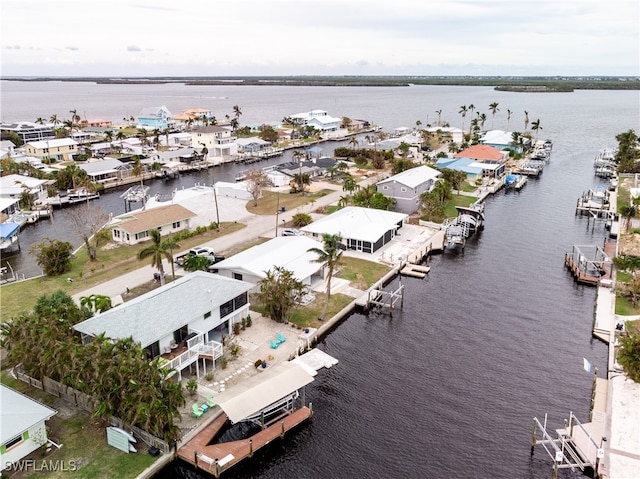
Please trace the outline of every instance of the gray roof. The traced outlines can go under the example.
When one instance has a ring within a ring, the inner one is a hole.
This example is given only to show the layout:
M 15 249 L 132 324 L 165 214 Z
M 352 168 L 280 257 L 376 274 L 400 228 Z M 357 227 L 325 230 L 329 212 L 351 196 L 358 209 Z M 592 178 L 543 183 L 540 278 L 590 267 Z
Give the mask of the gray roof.
M 323 244 L 305 236 L 279 236 L 264 243 L 252 247 L 214 265 L 219 270 L 225 270 L 242 271 L 263 278 L 267 270 L 272 270 L 274 266 L 280 266 L 292 272 L 298 280 L 304 280 L 318 271 L 323 266 L 313 261 L 318 257 L 315 253 L 307 252 L 312 248 L 323 248 Z
M 4 385 L 0 385 L 0 403 L 2 407 L 0 410 L 0 422 L 2 426 L 0 429 L 0 444 L 4 444 L 9 440 L 21 434 L 25 431 L 43 421 L 48 419 L 58 412 Z
M 253 286 L 252 284 L 197 270 L 173 282 L 156 289 L 74 326 L 77 331 L 93 336 L 103 333 L 108 337 L 114 339 L 123 339 L 130 336 L 144 348 L 195 320 L 201 319 L 204 313 L 214 310 L 224 303 L 250 290 Z
M 78 164 L 79 168 L 83 169 L 89 174 L 97 174 L 102 173 L 111 172 L 117 169 L 129 169 L 132 167 L 129 167 L 119 160 L 114 158 L 106 158 L 99 161 L 88 162 L 83 164 Z

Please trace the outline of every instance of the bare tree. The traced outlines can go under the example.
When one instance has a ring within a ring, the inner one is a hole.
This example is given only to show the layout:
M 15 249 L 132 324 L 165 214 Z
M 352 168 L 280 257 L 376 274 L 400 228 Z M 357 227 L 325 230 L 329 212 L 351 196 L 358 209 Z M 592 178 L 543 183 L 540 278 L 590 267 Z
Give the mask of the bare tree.
M 85 245 L 90 261 L 97 261 L 97 252 L 101 241 L 107 241 L 108 235 L 104 232 L 100 231 L 109 219 L 109 215 L 98 205 L 92 205 L 88 204 L 74 208 L 69 216 L 72 229 L 77 235 L 81 237 Z
M 265 172 L 261 169 L 253 169 L 246 173 L 247 190 L 251 195 L 253 199 L 254 206 L 257 206 L 258 200 L 260 197 L 263 189 L 268 183 L 268 177 Z

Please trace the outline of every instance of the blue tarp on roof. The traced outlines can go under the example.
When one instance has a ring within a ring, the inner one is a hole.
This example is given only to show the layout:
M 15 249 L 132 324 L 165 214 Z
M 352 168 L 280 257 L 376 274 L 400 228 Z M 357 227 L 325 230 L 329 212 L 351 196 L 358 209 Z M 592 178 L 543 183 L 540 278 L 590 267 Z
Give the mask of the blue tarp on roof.
M 4 239 L 8 239 L 18 232 L 20 228 L 20 224 L 9 222 L 0 224 L 0 237 Z

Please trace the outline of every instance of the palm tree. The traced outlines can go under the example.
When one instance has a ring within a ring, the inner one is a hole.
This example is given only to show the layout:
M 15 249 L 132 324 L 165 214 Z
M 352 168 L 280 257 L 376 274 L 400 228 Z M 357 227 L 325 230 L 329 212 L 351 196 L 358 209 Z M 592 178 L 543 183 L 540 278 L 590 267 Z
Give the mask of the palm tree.
M 77 113 L 77 109 L 74 109 L 69 111 L 70 114 L 71 112 L 71 121 L 73 126 L 79 125 L 81 118 Z
M 139 157 L 136 154 L 134 157 L 134 166 L 132 170 L 132 176 L 139 176 L 140 178 L 141 196 L 142 194 L 143 210 L 146 206 L 146 197 L 144 189 L 143 177 L 144 169 Z
M 239 120 L 239 118 L 242 114 L 241 108 L 237 105 L 234 105 L 233 107 L 234 117 L 237 119 L 235 120 Z
M 53 114 L 50 119 L 50 122 L 54 125 L 54 129 L 57 128 L 55 127 L 61 123 L 61 122 L 58 118 L 56 114 Z
M 467 106 L 465 105 L 461 105 L 459 113 L 461 114 L 462 122 L 462 130 L 464 133 L 464 119 L 468 110 Z
M 148 257 L 151 257 L 151 265 L 157 268 L 160 275 L 161 286 L 165 284 L 164 274 L 163 259 L 166 259 L 173 266 L 173 259 L 172 250 L 180 246 L 171 238 L 167 239 L 163 241 L 160 232 L 156 229 L 149 230 L 152 242 L 149 246 L 139 251 L 138 255 L 138 259 L 142 260 Z
M 525 116 L 524 117 L 524 124 L 525 128 L 524 129 L 526 133 L 528 126 L 529 122 L 528 111 L 524 111 Z
M 442 109 L 440 109 L 435 111 L 438 117 L 438 125 L 439 127 L 441 123 L 441 119 Z
M 349 145 L 353 147 L 354 151 L 359 145 L 359 143 L 356 137 L 354 136 L 353 136 L 348 143 Z
M 106 130 L 104 134 L 104 138 L 106 142 L 111 142 L 113 139 L 113 134 L 111 130 Z
M 485 123 L 487 118 L 485 113 L 481 113 L 478 117 L 481 127 L 482 130 L 484 130 Z
M 295 150 L 292 154 L 293 161 L 298 161 L 299 165 L 299 174 L 297 175 L 297 179 L 298 185 L 302 194 L 304 194 L 304 186 L 302 183 L 303 179 L 302 168 L 302 162 L 306 155 L 303 151 L 299 150 Z
M 637 216 L 637 207 L 633 203 L 629 205 L 625 205 L 620 208 L 620 214 L 625 220 L 625 230 L 628 232 L 631 226 L 632 219 Z
M 35 121 L 35 123 L 42 125 L 44 125 L 46 121 L 44 118 L 40 117 L 38 117 Z
M 335 271 L 341 262 L 343 251 L 341 248 L 342 236 L 339 234 L 325 234 L 322 235 L 323 241 L 323 248 L 312 248 L 307 251 L 317 255 L 313 262 L 322 264 L 322 266 L 326 271 L 326 301 L 321 315 L 318 319 L 322 320 L 325 318 L 329 302 L 331 291 L 331 281 Z
M 468 110 L 471 112 L 471 116 L 473 116 L 473 112 L 474 112 L 476 108 L 475 105 L 471 104 L 468 106 Z
M 495 102 L 494 102 L 489 105 L 489 108 L 492 114 L 492 125 L 491 127 L 493 131 L 494 126 L 494 122 L 495 116 L 497 111 L 500 111 L 498 107 L 499 103 Z
M 343 188 L 342 186 L 343 191 L 345 191 L 350 195 L 352 195 L 359 187 L 358 183 L 357 182 L 353 176 L 347 173 L 343 181 Z
M 512 113 L 511 110 L 508 109 L 507 112 L 507 131 L 509 128 L 509 126 Z
M 540 125 L 540 119 L 537 119 L 531 123 L 531 129 L 536 132 L 535 137 L 537 141 L 538 135 L 538 131 L 542 129 L 542 128 Z

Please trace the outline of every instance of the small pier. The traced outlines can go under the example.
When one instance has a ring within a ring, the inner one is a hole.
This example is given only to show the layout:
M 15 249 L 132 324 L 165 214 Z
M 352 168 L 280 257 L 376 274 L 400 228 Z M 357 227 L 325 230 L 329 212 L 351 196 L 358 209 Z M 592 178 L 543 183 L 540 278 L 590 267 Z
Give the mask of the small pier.
M 610 198 L 610 192 L 602 186 L 598 186 L 594 189 L 591 189 L 586 191 L 578 198 L 576 206 L 576 215 L 588 214 L 597 217 L 609 217 L 611 207 Z
M 316 366 L 288 361 L 265 369 L 260 374 L 249 379 L 244 383 L 216 395 L 214 407 L 222 409 L 219 415 L 215 417 L 182 447 L 178 449 L 177 456 L 194 467 L 213 475 L 217 478 L 220 474 L 278 438 L 282 438 L 289 431 L 312 417 L 313 413 L 312 405 L 304 406 L 304 387 L 314 380 L 312 372 L 316 370 Z M 260 430 L 250 436 L 235 440 L 220 442 L 220 434 L 226 426 L 239 423 L 252 424 Z M 318 367 L 325 367 L 328 362 L 332 365 L 338 362 L 324 358 Z M 198 404 L 194 403 L 193 408 L 198 408 Z
M 428 266 L 413 264 L 407 264 L 400 270 L 400 274 L 407 276 L 423 279 L 430 270 L 430 267 Z
M 192 439 L 179 449 L 177 454 L 179 458 L 200 470 L 204 471 L 218 478 L 220 474 L 246 458 L 252 457 L 255 452 L 277 439 L 284 437 L 285 433 L 311 418 L 313 413 L 311 407 L 302 407 L 248 438 L 219 444 L 209 444 L 214 437 L 221 431 L 229 419 L 226 414 L 222 413 Z
M 580 284 L 590 285 L 595 286 L 599 285 L 608 286 L 612 286 L 612 260 L 605 252 L 602 247 L 590 245 L 573 245 L 571 253 L 565 253 L 565 266 L 570 270 L 576 281 Z

